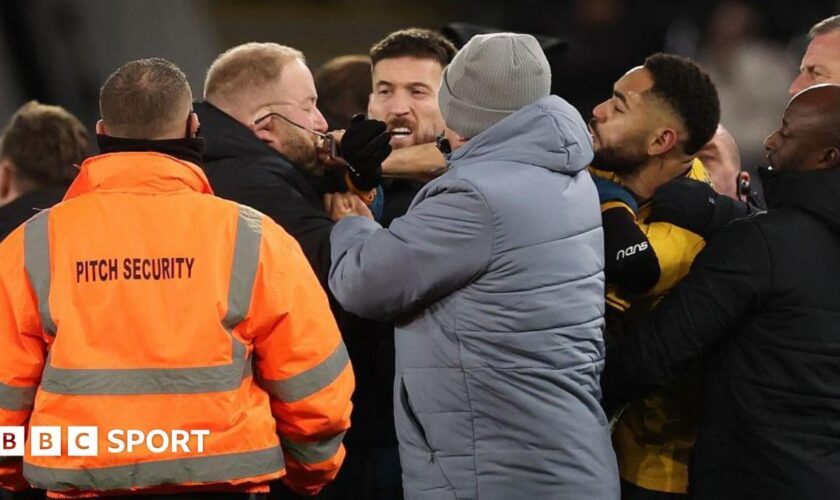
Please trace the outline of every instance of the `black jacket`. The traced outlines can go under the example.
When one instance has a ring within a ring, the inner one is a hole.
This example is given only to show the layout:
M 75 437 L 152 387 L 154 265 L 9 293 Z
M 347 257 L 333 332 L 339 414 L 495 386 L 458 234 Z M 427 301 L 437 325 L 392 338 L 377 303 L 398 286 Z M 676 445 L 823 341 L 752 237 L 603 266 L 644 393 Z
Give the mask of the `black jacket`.
M 350 356 L 356 377 L 356 391 L 353 396 L 354 406 L 351 429 L 345 441 L 351 454 L 354 448 L 367 448 L 396 445 L 393 416 L 394 344 L 392 325 L 362 319 L 343 311 L 330 294 L 327 284 L 330 262 L 330 233 L 334 223 L 323 210 L 321 181 L 305 174 L 285 157 L 258 139 L 253 132 L 225 113 L 207 103 L 195 103 L 194 108 L 201 122 L 201 135 L 206 141 L 203 167 L 216 195 L 254 208 L 268 215 L 298 241 L 328 295 Z
M 769 211 L 728 225 L 697 257 L 690 273 L 639 328 L 609 351 L 602 383 L 607 410 L 656 387 L 678 379 L 698 361 L 703 362 L 704 384 L 701 422 L 690 470 L 690 489 L 696 499 L 832 499 L 840 496 L 840 170 L 799 173 L 766 172 L 763 179 Z
M 293 165 L 289 160 L 256 137 L 253 132 L 225 113 L 207 103 L 195 103 L 194 108 L 201 122 L 200 135 L 206 139 L 203 167 L 216 195 L 254 208 L 271 217 L 298 241 L 322 284 L 326 287 L 326 279 L 330 264 L 329 236 L 333 223 L 323 209 L 321 197 L 316 182 Z
M 12 231 L 39 211 L 53 206 L 62 200 L 67 189 L 67 186 L 50 186 L 38 189 L 26 193 L 0 208 L 0 241 L 6 238 Z

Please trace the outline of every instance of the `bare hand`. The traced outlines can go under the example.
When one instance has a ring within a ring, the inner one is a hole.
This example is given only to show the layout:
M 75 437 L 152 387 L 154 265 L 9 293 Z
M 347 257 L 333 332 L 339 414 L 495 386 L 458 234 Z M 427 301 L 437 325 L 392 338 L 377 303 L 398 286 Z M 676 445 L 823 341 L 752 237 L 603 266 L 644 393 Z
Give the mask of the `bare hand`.
M 428 182 L 446 172 L 448 168 L 446 160 L 433 142 L 394 150 L 382 163 L 383 177 L 414 179 L 423 182 Z
M 330 216 L 335 223 L 346 217 L 353 216 L 363 216 L 373 220 L 373 215 L 368 207 L 356 194 L 349 193 L 330 193 L 324 195 L 324 204 L 325 210 Z

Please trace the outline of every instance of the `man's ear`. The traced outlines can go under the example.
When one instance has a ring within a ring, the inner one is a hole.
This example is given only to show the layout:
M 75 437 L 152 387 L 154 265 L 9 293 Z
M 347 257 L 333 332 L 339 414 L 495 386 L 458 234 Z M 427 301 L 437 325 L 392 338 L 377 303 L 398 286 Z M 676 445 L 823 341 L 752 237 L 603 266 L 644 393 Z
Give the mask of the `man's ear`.
M 193 112 L 190 112 L 189 127 L 190 137 L 195 137 L 198 135 L 200 128 L 200 122 L 197 113 Z
M 253 123 L 248 126 L 254 133 L 258 138 L 264 142 L 269 143 L 273 140 L 271 133 L 273 130 L 275 120 L 271 118 L 268 118 L 263 120 L 258 123 Z
M 107 133 L 104 122 L 101 118 L 100 120 L 98 120 L 96 124 L 95 129 L 97 135 L 107 135 Z
M 655 134 L 648 145 L 647 152 L 648 156 L 659 156 L 667 153 L 673 149 L 676 145 L 678 140 L 678 133 L 672 128 L 666 127 L 656 129 Z
M 819 169 L 829 169 L 836 168 L 840 166 L 840 150 L 836 147 L 832 147 L 824 150 L 822 157 L 819 161 L 816 168 Z

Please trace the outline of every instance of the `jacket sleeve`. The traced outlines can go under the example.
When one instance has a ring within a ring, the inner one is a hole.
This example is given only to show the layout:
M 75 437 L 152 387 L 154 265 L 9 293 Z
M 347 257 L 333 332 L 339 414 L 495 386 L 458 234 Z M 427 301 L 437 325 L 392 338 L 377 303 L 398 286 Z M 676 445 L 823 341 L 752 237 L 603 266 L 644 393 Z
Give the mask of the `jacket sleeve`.
M 466 285 L 488 267 L 493 243 L 493 228 L 489 209 L 482 195 L 468 182 L 456 180 L 440 184 L 404 216 L 394 220 L 387 231 L 371 220 L 363 217 L 347 217 L 335 225 L 332 235 L 332 265 L 329 282 L 333 295 L 346 310 L 370 319 L 386 320 L 439 299 Z
M 24 269 L 24 238 L 25 226 L 21 226 L 0 244 L 0 426 L 26 426 L 29 419 L 45 362 L 46 348 L 35 296 Z M 29 488 L 22 476 L 22 457 L 0 457 L 0 487 L 15 491 Z
M 272 221 L 263 217 L 259 267 L 255 279 L 253 298 L 247 329 L 253 340 L 257 378 L 269 394 L 286 463 L 287 475 L 282 479 L 291 489 L 304 494 L 314 494 L 335 477 L 343 461 L 345 453 L 342 440 L 350 424 L 351 398 L 355 382 L 348 355 L 329 307 L 327 296 L 319 284 L 297 243 Z
M 719 344 L 741 321 L 761 304 L 769 289 L 772 278 L 769 252 L 760 229 L 752 221 L 744 220 L 729 225 L 698 256 L 689 274 L 636 329 L 608 350 L 602 381 L 605 408 L 610 411 L 623 403 L 642 396 L 657 388 L 679 379 L 691 366 Z
M 654 297 L 660 297 L 670 292 L 688 273 L 696 257 L 705 245 L 705 240 L 700 236 L 692 232 L 667 222 L 654 222 L 649 224 L 640 224 L 641 228 L 656 255 L 659 269 L 659 277 L 655 284 L 646 291 L 648 295 Z

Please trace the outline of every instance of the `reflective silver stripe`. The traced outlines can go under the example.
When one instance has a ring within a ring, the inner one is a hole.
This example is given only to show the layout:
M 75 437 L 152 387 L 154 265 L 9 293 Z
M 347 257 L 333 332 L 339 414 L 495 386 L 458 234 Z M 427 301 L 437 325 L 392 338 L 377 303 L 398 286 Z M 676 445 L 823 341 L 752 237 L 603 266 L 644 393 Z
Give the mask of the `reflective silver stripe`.
M 37 388 L 36 386 L 28 387 L 11 386 L 0 382 L 0 409 L 15 411 L 32 409 Z
M 342 432 L 335 436 L 319 441 L 300 443 L 287 440 L 281 436 L 281 444 L 284 450 L 297 460 L 300 464 L 316 464 L 329 459 L 335 455 L 338 451 L 344 436 L 346 432 Z
M 23 467 L 23 475 L 33 486 L 43 489 L 59 491 L 70 489 L 91 490 L 110 490 L 152 487 L 162 485 L 193 483 L 223 482 L 238 479 L 256 477 L 277 472 L 284 468 L 284 462 L 280 446 L 258 451 L 135 463 L 130 465 L 77 469 L 43 467 L 24 462 Z
M 226 365 L 184 368 L 93 369 L 58 368 L 53 365 L 49 354 L 40 387 L 47 392 L 70 395 L 130 395 L 153 394 L 188 394 L 230 391 L 237 389 L 245 378 L 252 375 L 252 362 L 246 356 L 246 347 L 231 334 L 232 363 Z M 253 286 L 259 262 L 262 214 L 248 207 L 240 206 L 228 296 L 228 310 L 222 322 L 225 329 L 230 333 L 246 316 L 251 302 Z
M 79 369 L 59 368 L 53 367 L 49 355 L 42 379 L 41 389 L 48 392 L 69 395 L 133 395 L 166 394 L 187 394 L 231 391 L 237 389 L 245 378 L 251 375 L 251 361 L 245 359 L 245 348 L 239 341 L 232 339 L 233 360 L 232 364 L 209 367 L 185 368 L 125 369 Z
M 271 396 L 288 403 L 298 401 L 316 393 L 330 384 L 341 374 L 349 362 L 349 357 L 344 343 L 340 342 L 332 354 L 319 364 L 303 372 L 284 380 L 261 380 L 261 383 Z
M 51 279 L 50 264 L 50 253 L 48 229 L 49 219 L 49 210 L 43 210 L 25 223 L 24 236 L 24 248 L 25 268 L 37 297 L 42 326 L 48 334 L 55 335 L 56 329 L 50 310 L 49 301 Z
M 246 316 L 250 306 L 255 278 L 259 261 L 260 246 L 262 234 L 262 214 L 255 210 L 239 204 L 239 214 L 231 275 L 228 294 L 228 309 L 222 324 L 229 330 L 235 328 Z

